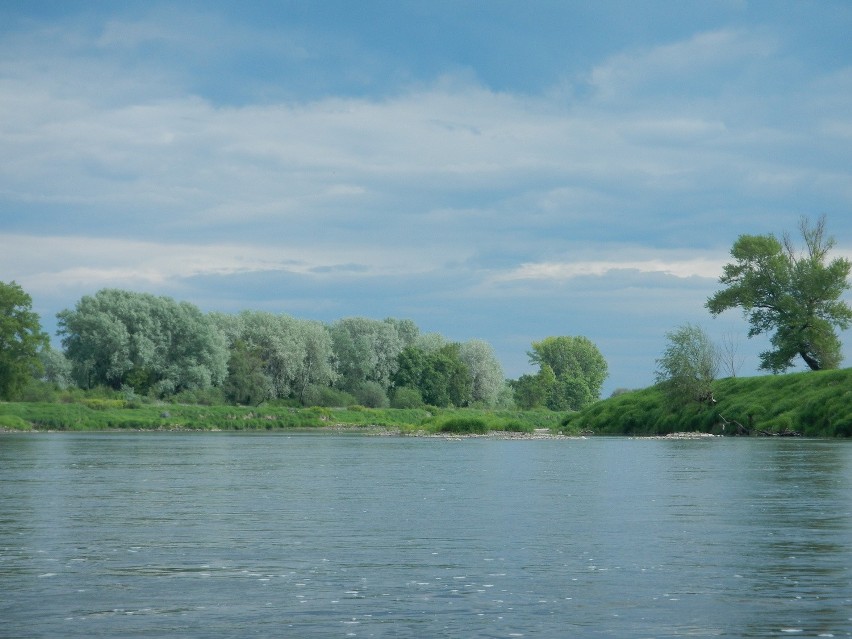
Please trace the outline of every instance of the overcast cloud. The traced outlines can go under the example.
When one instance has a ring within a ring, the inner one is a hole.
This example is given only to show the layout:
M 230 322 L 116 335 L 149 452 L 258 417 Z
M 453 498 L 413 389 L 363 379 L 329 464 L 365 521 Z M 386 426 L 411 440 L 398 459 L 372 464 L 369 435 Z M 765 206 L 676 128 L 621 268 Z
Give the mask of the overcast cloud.
M 585 335 L 598 344 L 611 366 L 605 390 L 649 385 L 667 331 L 687 321 L 702 324 L 714 338 L 740 335 L 744 374 L 754 374 L 765 339 L 745 339 L 746 326 L 736 312 L 712 320 L 704 307 L 738 234 L 795 231 L 800 217 L 826 214 L 840 254 L 852 257 L 852 46 L 852 5 L 842 0 L 755 2 L 427 2 L 127 2 L 6 2 L 0 14 L 0 280 L 16 280 L 30 293 L 47 329 L 55 331 L 55 313 L 106 286 L 173 296 L 211 310 L 261 309 L 329 321 L 349 316 L 412 318 L 421 328 L 458 340 L 482 338 L 493 344 L 510 378 L 527 372 L 529 343 L 550 335 Z M 849 331 L 843 335 L 847 363 L 852 355 Z

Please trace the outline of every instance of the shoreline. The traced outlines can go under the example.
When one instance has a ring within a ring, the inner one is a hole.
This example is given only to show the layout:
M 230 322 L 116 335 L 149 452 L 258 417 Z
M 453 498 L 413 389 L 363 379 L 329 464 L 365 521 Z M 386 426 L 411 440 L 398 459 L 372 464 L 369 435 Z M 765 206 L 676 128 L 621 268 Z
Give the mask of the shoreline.
M 342 424 L 335 424 L 312 428 L 284 428 L 272 430 L 202 429 L 181 428 L 133 429 L 109 429 L 73 430 L 39 429 L 34 428 L 26 430 L 18 429 L 0 428 L 0 434 L 34 434 L 95 433 L 111 434 L 124 433 L 211 433 L 280 434 L 285 433 L 311 434 L 348 434 L 378 437 L 406 437 L 451 440 L 476 439 L 544 441 L 542 440 L 582 440 L 596 438 L 594 434 L 580 434 L 576 435 L 557 433 L 553 433 L 545 429 L 537 429 L 532 432 L 508 431 L 490 431 L 486 433 L 469 433 L 431 432 L 423 430 L 405 431 L 399 428 L 374 425 L 365 426 Z M 634 436 L 619 436 L 628 439 L 653 440 L 694 440 L 719 439 L 723 437 L 708 433 L 696 432 L 679 432 L 662 435 Z

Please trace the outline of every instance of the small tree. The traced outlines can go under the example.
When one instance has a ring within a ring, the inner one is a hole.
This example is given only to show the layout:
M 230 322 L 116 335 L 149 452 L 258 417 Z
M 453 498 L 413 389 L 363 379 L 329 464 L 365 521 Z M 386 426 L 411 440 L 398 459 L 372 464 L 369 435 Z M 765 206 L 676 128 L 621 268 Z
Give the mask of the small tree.
M 675 403 L 686 403 L 694 401 L 714 401 L 712 393 L 712 383 L 716 378 L 718 367 L 718 356 L 716 348 L 704 330 L 697 326 L 688 323 L 666 334 L 667 345 L 662 357 L 657 362 L 656 380 L 664 389 L 671 400 Z
M 740 337 L 732 332 L 728 331 L 722 337 L 721 344 L 718 349 L 718 352 L 720 365 L 725 374 L 730 377 L 736 377 L 745 361 L 744 357 L 740 355 Z
M 0 399 L 13 399 L 32 377 L 34 371 L 41 371 L 39 351 L 48 346 L 48 337 L 41 329 L 39 316 L 31 310 L 32 304 L 31 298 L 15 281 L 8 283 L 0 282 Z
M 539 365 L 539 375 L 534 379 L 539 382 L 539 390 L 546 393 L 546 405 L 553 410 L 579 410 L 599 399 L 602 385 L 608 375 L 607 362 L 595 344 L 584 336 L 560 336 L 546 338 L 538 342 L 532 342 L 532 350 L 528 352 L 530 363 Z

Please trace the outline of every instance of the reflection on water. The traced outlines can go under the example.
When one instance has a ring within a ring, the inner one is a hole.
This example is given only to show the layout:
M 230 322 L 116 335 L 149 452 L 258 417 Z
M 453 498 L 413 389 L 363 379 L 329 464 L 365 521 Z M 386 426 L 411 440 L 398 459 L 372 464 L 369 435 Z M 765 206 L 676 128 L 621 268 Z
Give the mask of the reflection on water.
M 435 440 L 312 435 L 154 434 L 30 434 L 0 436 L 0 637 L 222 636 L 491 637 L 527 636 L 704 637 L 851 636 L 852 618 L 852 442 L 735 439 L 686 441 L 611 439 L 552 441 Z

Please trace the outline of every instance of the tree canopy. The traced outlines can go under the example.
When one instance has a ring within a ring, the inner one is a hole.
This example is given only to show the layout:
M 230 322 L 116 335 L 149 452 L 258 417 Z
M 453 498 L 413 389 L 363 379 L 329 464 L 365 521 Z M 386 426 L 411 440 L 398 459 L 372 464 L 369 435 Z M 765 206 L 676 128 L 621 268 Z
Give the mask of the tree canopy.
M 84 296 L 73 309 L 66 309 L 58 314 L 59 332 L 76 381 L 83 389 L 103 385 L 118 389 L 125 386 L 141 393 L 152 392 L 160 396 L 171 395 L 184 390 L 200 389 L 222 384 L 227 374 L 228 350 L 222 334 L 198 308 L 186 302 L 177 302 L 170 298 L 115 289 L 104 289 L 92 296 Z
M 33 371 L 41 368 L 39 353 L 48 346 L 48 336 L 42 331 L 38 314 L 32 311 L 32 299 L 15 281 L 8 283 L 0 282 L 0 398 L 13 399 L 33 375 Z
M 726 310 L 740 307 L 750 323 L 749 337 L 772 332 L 770 340 L 772 348 L 760 354 L 761 369 L 779 373 L 793 366 L 793 361 L 800 356 L 811 370 L 838 368 L 842 358 L 840 341 L 835 329 L 847 329 L 852 321 L 852 310 L 840 297 L 850 286 L 848 279 L 852 265 L 845 257 L 828 261 L 828 254 L 836 242 L 825 234 L 826 217 L 822 215 L 813 227 L 806 218 L 802 218 L 799 227 L 805 247 L 800 252 L 786 233 L 780 241 L 773 235 L 741 235 L 733 245 L 731 255 L 735 261 L 725 265 L 719 281 L 724 287 L 707 300 L 706 306 L 714 316 Z
M 599 398 L 602 385 L 608 374 L 607 362 L 595 344 L 585 337 L 560 336 L 546 338 L 532 344 L 532 350 L 528 352 L 530 363 L 539 366 L 539 374 L 522 376 L 515 384 L 515 400 L 522 408 L 533 408 L 543 405 L 553 410 L 579 410 L 595 401 Z

